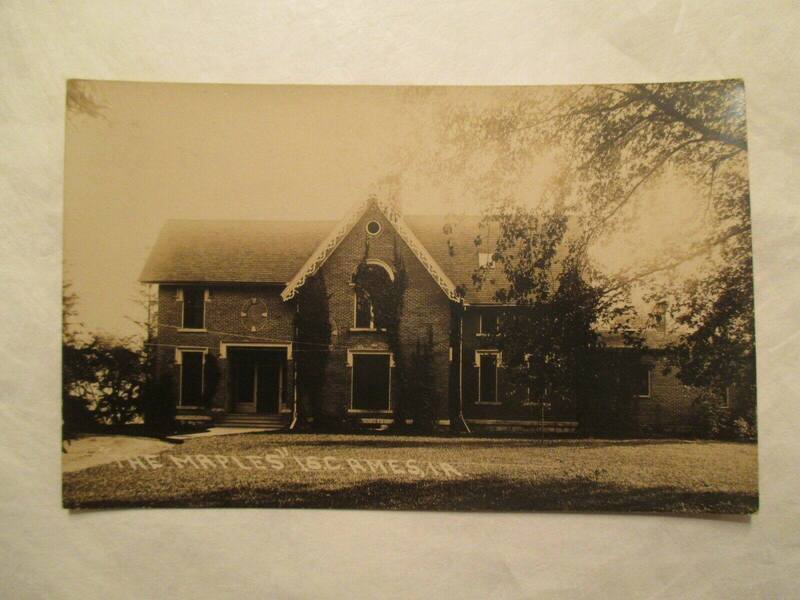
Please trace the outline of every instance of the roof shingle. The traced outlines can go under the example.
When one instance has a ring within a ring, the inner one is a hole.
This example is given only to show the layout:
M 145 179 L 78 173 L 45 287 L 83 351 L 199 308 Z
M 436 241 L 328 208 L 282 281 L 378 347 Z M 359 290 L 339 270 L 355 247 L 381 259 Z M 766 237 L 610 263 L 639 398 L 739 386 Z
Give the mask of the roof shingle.
M 285 284 L 294 276 L 318 245 L 336 225 L 336 221 L 246 221 L 224 220 L 169 220 L 164 224 L 139 279 L 147 283 L 263 283 Z M 481 217 L 472 215 L 450 217 L 443 215 L 404 215 L 404 221 L 455 285 L 463 285 L 466 290 L 466 301 L 472 303 L 492 303 L 497 288 L 505 281 L 499 268 L 489 276 L 479 290 L 473 285 L 472 277 L 478 265 L 479 251 L 491 252 L 495 239 L 490 230 L 481 223 Z M 475 245 L 475 239 L 479 234 L 483 242 L 480 247 Z

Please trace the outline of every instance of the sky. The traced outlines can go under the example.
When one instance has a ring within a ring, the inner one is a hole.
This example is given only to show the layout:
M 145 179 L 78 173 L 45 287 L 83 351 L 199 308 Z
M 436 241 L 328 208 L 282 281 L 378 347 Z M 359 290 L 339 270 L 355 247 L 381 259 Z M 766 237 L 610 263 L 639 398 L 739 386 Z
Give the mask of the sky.
M 440 138 L 441 123 L 456 105 L 477 109 L 523 95 L 533 98 L 550 93 L 549 88 L 429 88 L 330 86 L 279 86 L 96 82 L 81 82 L 82 87 L 100 108 L 97 115 L 68 112 L 66 122 L 64 202 L 64 276 L 78 297 L 78 318 L 88 330 L 126 336 L 138 331 L 127 317 L 142 318 L 142 309 L 134 301 L 139 290 L 138 277 L 163 222 L 170 218 L 317 220 L 341 218 L 351 206 L 371 193 L 382 193 L 385 178 L 397 176 L 403 210 L 408 213 L 476 213 L 480 208 L 464 189 L 469 179 L 430 169 L 430 162 L 447 151 Z M 672 175 L 648 189 L 648 212 L 637 227 L 627 229 L 599 250 L 597 259 L 613 268 L 619 257 L 658 251 L 659 244 L 686 233 L 698 218 L 698 190 Z M 539 147 L 518 179 L 517 191 L 522 202 L 535 202 L 545 179 L 552 174 L 552 159 Z

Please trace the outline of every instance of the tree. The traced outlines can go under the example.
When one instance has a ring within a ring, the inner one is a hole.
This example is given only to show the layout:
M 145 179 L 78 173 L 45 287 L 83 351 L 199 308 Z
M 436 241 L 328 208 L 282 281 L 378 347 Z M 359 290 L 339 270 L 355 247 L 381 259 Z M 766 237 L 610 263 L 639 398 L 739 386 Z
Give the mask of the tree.
M 602 286 L 586 279 L 591 272 L 584 257 L 566 241 L 567 217 L 563 212 L 538 213 L 513 204 L 485 217 L 497 226 L 498 236 L 492 257 L 494 268 L 500 268 L 507 283 L 496 291 L 495 298 L 500 303 L 514 306 L 504 313 L 498 324 L 496 343 L 503 355 L 509 387 L 508 402 L 532 400 L 550 407 L 550 416 L 572 419 L 576 414 L 584 425 L 591 411 L 588 403 L 596 394 L 600 354 L 602 342 L 596 326 L 601 322 L 612 323 L 615 328 L 625 328 L 633 312 L 622 291 L 609 295 Z M 481 285 L 487 276 L 489 266 L 476 272 L 475 282 Z
M 155 286 L 142 285 L 139 290 L 139 296 L 132 301 L 139 307 L 140 318 L 128 318 L 138 327 L 140 332 L 135 345 L 138 351 L 141 383 L 137 400 L 137 411 L 143 418 L 146 425 L 154 431 L 167 432 L 173 430 L 175 424 L 176 402 L 173 377 L 170 369 L 159 370 L 157 346 L 158 302 Z M 219 375 L 215 357 L 210 353 L 206 358 L 204 378 L 206 384 L 204 390 L 204 401 L 208 403 L 218 386 Z
M 88 430 L 95 421 L 89 405 L 89 399 L 84 383 L 92 377 L 86 359 L 89 351 L 79 340 L 81 325 L 76 319 L 77 315 L 76 306 L 78 298 L 71 288 L 71 284 L 65 281 L 62 285 L 62 435 L 65 440 L 73 438 L 76 433 Z
M 529 166 L 530 156 L 546 147 L 561 167 L 542 197 L 539 210 L 555 207 L 573 216 L 570 227 L 580 232 L 569 251 L 577 257 L 591 255 L 592 250 L 608 242 L 609 236 L 634 220 L 638 211 L 647 208 L 653 188 L 665 174 L 676 175 L 704 192 L 697 201 L 705 204 L 706 226 L 701 237 L 687 241 L 676 239 L 669 250 L 649 261 L 606 274 L 601 286 L 603 295 L 615 296 L 634 285 L 648 288 L 648 301 L 667 303 L 678 328 L 678 339 L 671 347 L 670 357 L 684 383 L 721 390 L 732 382 L 751 390 L 755 383 L 752 264 L 744 90 L 741 80 L 688 83 L 592 86 L 560 89 L 534 98 L 519 96 L 477 114 L 461 113 L 449 119 L 451 138 L 465 151 L 492 151 L 480 190 L 487 195 L 493 192 L 502 200 L 514 195 L 508 182 Z M 538 283 L 534 272 L 516 274 L 531 284 Z
M 92 118 L 104 117 L 103 111 L 106 107 L 97 101 L 95 92 L 92 88 L 91 82 L 82 80 L 70 80 L 67 84 L 66 107 L 67 116 L 85 115 Z
M 679 330 L 679 337 L 670 347 L 670 357 L 684 383 L 709 389 L 720 399 L 730 384 L 749 390 L 755 385 L 755 362 L 752 265 L 744 91 L 741 81 L 597 87 L 571 99 L 566 113 L 555 120 L 571 137 L 572 146 L 580 150 L 580 198 L 586 200 L 592 225 L 586 229 L 584 244 L 624 221 L 623 210 L 636 200 L 646 201 L 640 189 L 670 166 L 706 189 L 707 211 L 711 217 L 706 236 L 681 251 L 615 277 L 620 284 L 651 278 L 658 273 L 674 270 L 700 258 L 708 264 L 699 274 L 686 277 L 677 289 L 672 282 L 654 284 L 649 300 L 668 303 Z
M 91 352 L 87 354 L 89 366 L 94 377 L 92 383 L 97 395 L 94 411 L 96 416 L 100 421 L 116 426 L 126 424 L 140 413 L 142 387 L 146 382 L 146 376 L 142 369 L 141 353 L 131 345 L 131 340 L 119 340 L 112 338 L 98 338 L 91 346 Z

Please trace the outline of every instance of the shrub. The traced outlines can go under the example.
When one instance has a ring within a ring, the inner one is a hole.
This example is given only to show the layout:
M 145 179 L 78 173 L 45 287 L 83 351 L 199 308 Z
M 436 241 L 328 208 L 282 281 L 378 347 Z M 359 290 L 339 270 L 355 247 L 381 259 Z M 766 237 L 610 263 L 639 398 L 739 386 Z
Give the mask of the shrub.
M 168 432 L 173 430 L 175 426 L 175 413 L 176 404 L 174 382 L 171 372 L 167 370 L 149 380 L 142 393 L 142 408 L 145 424 L 155 432 Z
M 708 394 L 703 394 L 695 401 L 695 418 L 697 434 L 701 437 L 715 439 L 730 437 L 730 416 L 727 410 L 719 404 L 719 402 Z
M 139 414 L 139 407 L 141 387 L 144 379 L 138 352 L 120 343 L 101 341 L 96 347 L 94 369 L 95 381 L 100 394 L 95 407 L 95 412 L 99 420 L 115 425 L 121 425 L 129 422 Z
M 711 391 L 707 391 L 698 398 L 695 405 L 696 413 L 696 432 L 702 437 L 714 439 L 735 439 L 745 441 L 754 441 L 757 435 L 754 413 L 740 414 L 732 412 L 730 408 L 723 406 Z
M 69 395 L 63 397 L 62 408 L 62 429 L 63 439 L 73 439 L 77 433 L 91 430 L 95 423 L 92 413 L 84 399 Z
M 62 433 L 64 439 L 71 439 L 79 432 L 84 432 L 90 430 L 96 422 L 90 406 L 92 388 L 86 384 L 91 375 L 90 371 L 87 367 L 88 362 L 85 355 L 89 353 L 86 348 L 78 347 L 72 343 L 65 343 L 62 348 Z
M 757 435 L 754 420 L 749 420 L 743 416 L 735 419 L 733 423 L 733 433 L 737 439 L 745 441 L 755 441 Z

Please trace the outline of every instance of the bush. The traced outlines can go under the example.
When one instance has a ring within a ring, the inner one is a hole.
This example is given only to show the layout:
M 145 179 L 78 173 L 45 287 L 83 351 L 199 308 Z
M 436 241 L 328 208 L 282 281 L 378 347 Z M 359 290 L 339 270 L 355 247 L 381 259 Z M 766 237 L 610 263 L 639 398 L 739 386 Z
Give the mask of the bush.
M 733 439 L 745 441 L 755 441 L 756 435 L 755 414 L 733 414 L 729 408 L 720 404 L 719 400 L 714 397 L 712 393 L 706 392 L 695 403 L 696 412 L 697 434 L 704 438 L 715 439 Z
M 142 396 L 142 408 L 145 424 L 155 432 L 168 432 L 174 430 L 175 426 L 176 401 L 173 377 L 170 371 L 164 371 L 156 377 L 152 378 L 143 389 Z
M 64 439 L 71 439 L 78 433 L 90 430 L 96 422 L 90 404 L 92 390 L 85 384 L 91 377 L 91 370 L 87 368 L 88 363 L 87 356 L 89 352 L 86 348 L 78 347 L 72 343 L 65 343 L 62 348 L 62 434 Z
M 748 421 L 748 419 L 744 417 L 739 417 L 733 421 L 733 431 L 736 438 L 745 441 L 755 441 L 757 436 L 755 423 L 754 420 Z
M 695 406 L 697 434 L 701 437 L 713 439 L 717 439 L 730 436 L 730 418 L 727 410 L 720 406 L 719 402 L 712 398 L 707 397 L 704 395 L 697 399 Z
M 100 341 L 95 347 L 93 367 L 96 386 L 100 393 L 94 410 L 99 420 L 112 425 L 122 425 L 128 423 L 139 414 L 140 395 L 144 377 L 142 369 L 140 353 L 120 342 L 112 341 Z
M 62 405 L 62 436 L 65 440 L 74 438 L 77 433 L 89 431 L 96 424 L 92 412 L 89 408 L 87 403 L 83 398 L 70 395 L 64 395 Z

